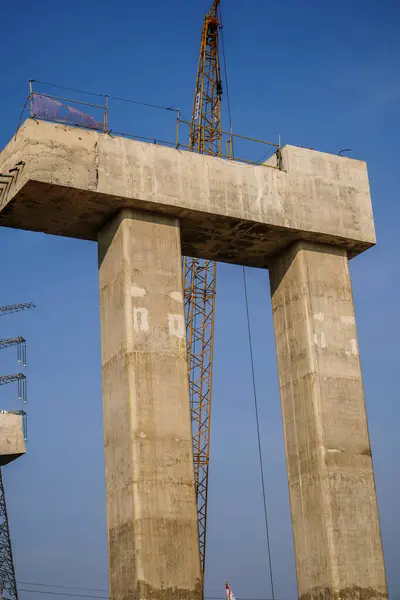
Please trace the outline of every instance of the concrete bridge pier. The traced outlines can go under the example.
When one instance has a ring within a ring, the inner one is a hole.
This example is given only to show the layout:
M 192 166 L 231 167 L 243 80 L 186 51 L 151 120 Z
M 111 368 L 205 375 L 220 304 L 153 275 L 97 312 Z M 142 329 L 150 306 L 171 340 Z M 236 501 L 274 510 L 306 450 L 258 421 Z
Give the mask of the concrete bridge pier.
M 299 595 L 302 600 L 381 600 L 388 598 L 348 267 L 348 260 L 372 247 L 376 241 L 367 169 L 365 162 L 292 146 L 282 148 L 282 169 L 276 168 L 276 155 L 265 165 L 250 166 L 98 132 L 28 119 L 0 154 L 0 173 L 7 174 L 7 184 L 0 186 L 0 225 L 99 242 L 106 482 L 111 600 L 201 600 L 201 589 L 181 273 L 181 254 L 270 270 Z
M 200 600 L 202 596 L 193 467 L 191 423 L 187 369 L 179 223 L 177 218 L 125 209 L 107 224 L 99 234 L 99 268 L 101 320 L 104 430 L 109 557 L 110 597 L 114 600 Z
M 298 587 L 300 600 L 337 600 L 346 599 L 379 600 L 387 597 L 386 581 L 374 479 L 356 331 L 351 284 L 346 250 L 339 247 L 303 242 L 298 242 L 280 254 L 270 266 L 271 290 L 280 386 Z

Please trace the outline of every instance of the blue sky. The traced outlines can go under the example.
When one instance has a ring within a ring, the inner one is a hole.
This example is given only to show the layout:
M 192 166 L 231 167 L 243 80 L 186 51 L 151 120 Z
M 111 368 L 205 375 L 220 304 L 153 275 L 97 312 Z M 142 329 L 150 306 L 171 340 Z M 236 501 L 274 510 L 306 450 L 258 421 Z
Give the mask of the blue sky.
M 378 240 L 378 246 L 351 262 L 358 329 L 391 599 L 400 598 L 399 546 L 400 532 L 399 436 L 398 425 L 400 416 L 398 338 L 400 332 L 398 237 L 396 224 L 400 219 L 399 189 L 400 41 L 398 34 L 400 6 L 395 0 L 338 0 L 334 3 L 251 0 L 222 0 L 226 49 L 234 131 L 247 135 L 296 144 L 336 153 L 343 148 L 353 148 L 353 156 L 368 161 Z M 4 471 L 17 574 L 21 589 L 42 589 L 45 593 L 20 592 L 21 600 L 47 599 L 50 593 L 84 594 L 81 588 L 107 589 L 107 559 L 102 439 L 101 390 L 96 246 L 92 243 L 1 229 L 0 248 L 3 258 L 0 304 L 33 300 L 38 308 L 23 314 L 0 318 L 1 336 L 22 335 L 28 339 L 29 453 Z M 209 0 L 179 0 L 143 2 L 71 0 L 67 3 L 35 2 L 3 0 L 0 48 L 2 57 L 0 147 L 6 144 L 15 129 L 31 78 L 157 104 L 178 106 L 190 116 L 197 64 L 200 30 Z M 222 596 L 225 578 L 229 580 L 237 597 L 264 598 L 270 597 L 246 326 L 242 275 L 239 267 L 220 265 L 218 283 L 206 596 Z M 268 277 L 266 271 L 248 270 L 248 278 L 271 534 L 276 598 L 295 599 L 296 589 Z M 113 127 L 142 135 L 169 136 L 175 130 L 171 114 L 126 107 L 113 109 Z M 12 349 L 1 353 L 3 373 L 16 371 L 16 353 Z M 17 407 L 15 387 L 2 388 L 0 406 Z M 73 586 L 77 591 L 48 586 Z M 106 597 L 107 592 L 85 592 Z

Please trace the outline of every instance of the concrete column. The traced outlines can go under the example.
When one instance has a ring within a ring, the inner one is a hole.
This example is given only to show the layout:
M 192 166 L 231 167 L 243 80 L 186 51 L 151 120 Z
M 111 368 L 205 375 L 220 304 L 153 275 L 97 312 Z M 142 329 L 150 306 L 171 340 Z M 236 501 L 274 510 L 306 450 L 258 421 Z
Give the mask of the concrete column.
M 271 289 L 282 407 L 299 598 L 303 600 L 376 599 L 388 598 L 371 454 L 356 332 L 351 285 L 346 251 L 340 248 L 299 242 L 277 257 L 270 270 Z
M 99 234 L 99 268 L 101 315 L 103 397 L 110 595 L 112 600 L 201 600 L 201 586 L 193 464 L 191 424 L 187 369 L 179 223 L 176 219 L 128 209 L 122 211 Z

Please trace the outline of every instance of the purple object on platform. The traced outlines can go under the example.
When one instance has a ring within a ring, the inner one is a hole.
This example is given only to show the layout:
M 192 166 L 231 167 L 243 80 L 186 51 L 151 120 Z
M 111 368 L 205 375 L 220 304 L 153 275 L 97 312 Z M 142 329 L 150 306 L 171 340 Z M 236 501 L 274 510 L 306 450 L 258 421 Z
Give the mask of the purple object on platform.
M 34 116 L 45 119 L 63 122 L 73 125 L 81 126 L 93 129 L 98 129 L 103 130 L 103 126 L 101 123 L 85 113 L 58 101 L 39 94 L 34 94 L 33 96 L 32 111 Z

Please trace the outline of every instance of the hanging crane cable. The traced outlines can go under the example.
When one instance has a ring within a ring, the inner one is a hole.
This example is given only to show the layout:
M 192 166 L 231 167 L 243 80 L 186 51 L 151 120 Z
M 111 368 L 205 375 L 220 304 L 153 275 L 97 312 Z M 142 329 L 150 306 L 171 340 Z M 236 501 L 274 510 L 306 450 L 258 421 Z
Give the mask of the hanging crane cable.
M 265 528 L 266 536 L 268 560 L 270 576 L 271 594 L 272 599 L 275 600 L 274 587 L 274 582 L 272 564 L 270 537 L 266 492 L 261 442 L 261 438 L 259 418 L 258 402 L 255 378 L 255 374 L 252 339 L 250 318 L 245 267 L 242 267 L 245 299 L 247 322 L 248 336 L 250 357 L 252 378 L 253 396 L 255 412 L 257 435 L 260 472 L 262 492 L 264 513 Z
M 216 282 L 216 261 L 188 257 L 184 257 L 183 264 L 184 291 L 188 360 L 189 385 L 192 419 L 194 465 L 197 503 L 199 543 L 202 579 L 204 583 L 206 544 L 211 404 Z M 234 155 L 233 144 L 231 107 L 230 102 L 220 0 L 214 0 L 211 8 L 205 16 L 201 37 L 200 52 L 190 131 L 189 151 L 220 157 L 222 144 L 221 103 L 223 91 L 220 71 L 219 50 L 219 39 L 221 37 L 230 135 L 230 157 Z M 267 546 L 272 596 L 272 600 L 275 600 L 264 474 L 263 469 L 260 432 L 254 370 L 250 324 L 245 277 L 243 269 L 244 278 L 254 397 L 256 417 Z
M 224 37 L 223 28 L 223 22 L 221 6 L 219 3 L 219 15 L 221 27 L 221 38 L 222 52 L 224 67 L 225 85 L 226 89 L 227 107 L 228 113 L 229 129 L 231 137 L 230 141 L 231 147 L 230 149 L 232 157 L 234 154 L 232 132 L 232 119 L 231 110 L 228 81 L 227 66 Z
M 250 318 L 246 274 L 244 265 L 242 269 L 245 300 L 249 347 L 252 379 L 253 395 L 257 434 L 259 462 L 261 483 L 263 503 L 265 527 L 267 550 L 270 578 L 271 594 L 272 600 L 275 600 L 274 581 L 272 566 L 272 562 L 270 536 L 269 522 L 267 504 L 266 490 L 262 452 L 261 439 L 258 404 L 255 376 L 254 360 Z M 232 120 L 228 81 L 227 65 L 223 32 L 223 21 L 222 17 L 221 6 L 219 6 L 220 21 L 222 30 L 221 35 L 222 51 L 224 66 L 225 84 L 228 110 L 229 128 L 231 135 L 232 133 Z M 234 155 L 234 151 L 232 145 L 232 136 L 231 137 L 231 154 Z

